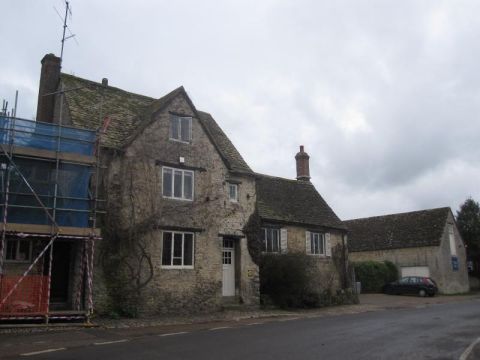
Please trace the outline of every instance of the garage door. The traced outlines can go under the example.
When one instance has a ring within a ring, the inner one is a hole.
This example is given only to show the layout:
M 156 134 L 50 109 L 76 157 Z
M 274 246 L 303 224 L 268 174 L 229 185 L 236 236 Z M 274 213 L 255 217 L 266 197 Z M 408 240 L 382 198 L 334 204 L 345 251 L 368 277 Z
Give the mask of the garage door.
M 430 272 L 428 267 L 426 266 L 417 266 L 415 267 L 401 267 L 401 273 L 402 277 L 411 276 L 417 276 L 428 277 L 430 276 Z

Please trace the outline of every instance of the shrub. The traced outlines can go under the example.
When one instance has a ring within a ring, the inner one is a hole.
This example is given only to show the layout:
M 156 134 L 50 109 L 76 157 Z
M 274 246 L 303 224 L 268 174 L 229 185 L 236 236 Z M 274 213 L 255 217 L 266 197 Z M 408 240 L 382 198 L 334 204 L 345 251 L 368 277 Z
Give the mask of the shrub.
M 307 307 L 312 300 L 310 299 L 313 295 L 309 289 L 310 283 L 310 270 L 314 265 L 312 258 L 306 255 L 297 253 L 285 254 L 281 255 L 269 254 L 262 255 L 260 266 L 260 290 L 263 297 L 267 296 L 274 304 L 283 308 L 292 307 Z
M 387 272 L 386 283 L 392 282 L 398 280 L 399 276 L 399 273 L 398 269 L 395 264 L 390 261 L 384 261 L 384 263 L 387 268 Z
M 318 280 L 321 276 L 320 271 L 314 258 L 308 255 L 300 253 L 291 253 L 279 255 L 265 254 L 261 256 L 260 267 L 260 277 L 261 281 L 260 286 L 262 305 L 268 305 L 272 304 L 284 308 L 307 308 L 318 307 L 351 303 L 357 303 L 358 299 L 355 293 L 349 289 L 345 290 L 339 290 L 334 294 L 326 283 L 324 288 L 319 288 L 318 284 Z
M 398 271 L 395 265 L 390 262 L 364 261 L 362 262 L 358 262 L 354 264 L 356 279 L 361 282 L 362 292 L 370 293 L 381 292 L 382 288 L 386 283 L 397 280 L 398 276 Z

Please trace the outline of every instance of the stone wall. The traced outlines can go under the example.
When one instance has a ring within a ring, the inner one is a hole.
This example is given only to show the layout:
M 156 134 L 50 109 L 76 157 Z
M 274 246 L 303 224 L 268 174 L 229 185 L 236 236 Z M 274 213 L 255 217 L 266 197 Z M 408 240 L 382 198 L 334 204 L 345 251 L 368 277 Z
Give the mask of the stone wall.
M 329 289 L 333 291 L 341 288 L 343 272 L 336 265 L 332 257 L 328 257 L 319 255 L 311 255 L 315 260 L 321 275 L 318 279 L 317 286 L 320 289 L 324 290 Z M 306 253 L 306 231 L 315 231 L 308 228 L 297 226 L 292 226 L 290 225 L 283 227 L 287 229 L 288 238 L 287 245 L 288 252 L 297 252 Z M 332 254 L 334 254 L 334 248 L 342 245 L 342 232 L 335 230 L 327 230 L 330 234 L 330 239 Z M 318 232 L 323 232 L 326 230 L 321 230 Z
M 255 207 L 255 184 L 252 175 L 231 174 L 185 98 L 179 95 L 166 108 L 154 114 L 151 123 L 127 148 L 124 154 L 119 154 L 108 160 L 108 170 L 104 180 L 107 208 L 117 227 L 126 231 L 144 222 L 150 230 L 134 240 L 145 244 L 153 266 L 153 278 L 141 291 L 140 311 L 145 314 L 173 312 L 195 312 L 218 309 L 222 300 L 222 243 L 218 234 L 243 237 L 242 229 Z M 163 230 L 188 229 L 195 232 L 194 269 L 170 269 L 161 266 Z M 194 201 L 169 199 L 162 197 L 162 169 L 165 165 L 175 168 L 189 167 L 194 169 Z M 241 261 L 241 277 L 239 294 L 244 303 L 258 304 L 258 268 L 253 264 L 246 248 L 246 238 L 240 240 Z M 192 116 L 192 140 L 189 144 L 169 139 L 170 113 Z M 227 191 L 228 179 L 239 183 L 239 198 L 237 203 L 228 201 Z M 180 157 L 185 160 L 181 164 Z

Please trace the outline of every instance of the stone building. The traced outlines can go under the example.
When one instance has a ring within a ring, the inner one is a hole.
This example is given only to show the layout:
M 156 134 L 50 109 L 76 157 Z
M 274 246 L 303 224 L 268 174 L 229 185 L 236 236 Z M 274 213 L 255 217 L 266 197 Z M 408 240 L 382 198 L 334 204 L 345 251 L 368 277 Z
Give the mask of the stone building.
M 407 276 L 428 276 L 435 280 L 441 293 L 448 294 L 465 292 L 469 291 L 465 246 L 456 225 L 455 220 L 450 208 L 449 207 L 350 220 L 344 222 L 349 230 L 349 244 L 350 260 L 355 261 L 373 260 L 378 261 L 391 261 L 397 266 L 402 277 Z
M 101 160 L 104 174 L 100 181 L 107 214 L 103 229 L 104 241 L 110 248 L 98 244 L 95 284 L 97 310 L 101 311 L 108 306 L 107 291 L 120 292 L 122 284 L 109 285 L 110 274 L 103 273 L 102 260 L 109 262 L 109 257 L 119 245 L 116 241 L 130 243 L 129 256 L 124 258 L 123 278 L 137 285 L 137 306 L 143 314 L 173 311 L 201 311 L 219 308 L 226 297 L 245 304 L 258 304 L 258 266 L 252 262 L 242 230 L 255 207 L 256 198 L 254 174 L 211 115 L 196 109 L 182 86 L 159 99 L 142 96 L 109 86 L 107 80 L 97 83 L 60 72 L 60 59 L 49 53 L 43 58 L 37 119 L 92 129 L 106 128 L 101 141 Z
M 325 277 L 322 284 L 332 289 L 339 288 L 345 280 L 342 276 L 346 261 L 345 227 L 309 181 L 308 156 L 303 150 L 297 155 L 298 180 L 281 179 L 254 173 L 210 114 L 197 110 L 183 86 L 158 99 L 135 94 L 110 86 L 106 78 L 100 83 L 61 73 L 59 58 L 49 53 L 42 61 L 37 120 L 100 130 L 100 150 L 102 175 L 98 180 L 103 200 L 101 204 L 106 213 L 102 226 L 103 241 L 98 246 L 94 284 L 96 309 L 100 311 L 108 310 L 112 303 L 133 303 L 140 313 L 193 312 L 219 309 L 226 303 L 259 305 L 259 270 L 250 253 L 251 249 L 245 228 L 258 209 L 263 225 L 265 252 L 304 251 L 316 257 Z
M 267 253 L 276 253 L 297 252 L 309 254 L 316 259 L 322 278 L 318 280 L 318 286 L 325 290 L 334 290 L 346 287 L 348 271 L 346 267 L 348 256 L 346 244 L 346 227 L 318 192 L 310 181 L 309 168 L 309 157 L 302 146 L 296 156 L 297 180 L 288 179 L 257 174 L 257 192 L 258 212 L 262 222 L 263 240 L 263 251 Z

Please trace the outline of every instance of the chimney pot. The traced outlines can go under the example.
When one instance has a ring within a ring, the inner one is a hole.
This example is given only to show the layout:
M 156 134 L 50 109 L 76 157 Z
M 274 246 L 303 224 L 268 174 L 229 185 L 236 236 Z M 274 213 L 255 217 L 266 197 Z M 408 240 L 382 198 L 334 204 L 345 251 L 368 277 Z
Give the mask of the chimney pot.
M 103 78 L 102 81 L 102 86 L 107 87 L 108 85 L 108 78 Z
M 304 181 L 310 181 L 309 164 L 309 155 L 305 152 L 304 151 L 304 147 L 302 144 L 300 147 L 300 151 L 295 155 L 296 162 L 297 176 L 297 180 Z

